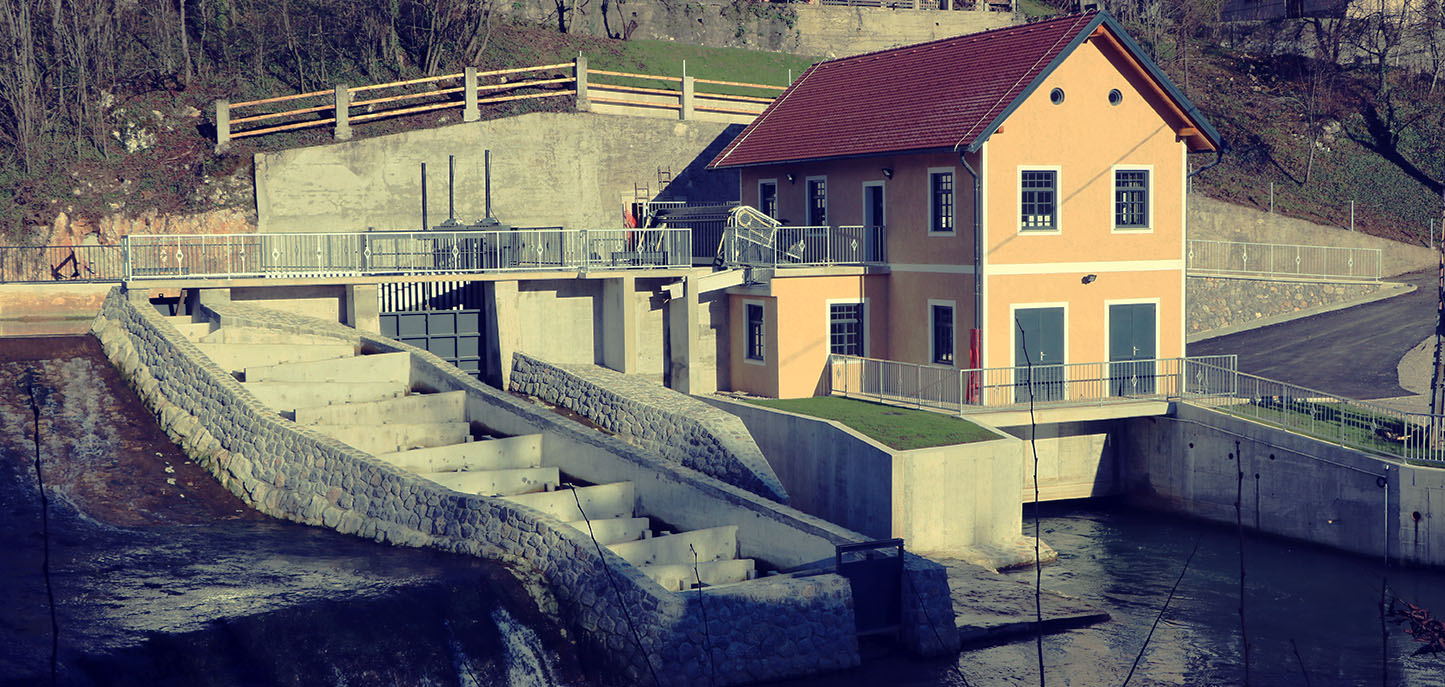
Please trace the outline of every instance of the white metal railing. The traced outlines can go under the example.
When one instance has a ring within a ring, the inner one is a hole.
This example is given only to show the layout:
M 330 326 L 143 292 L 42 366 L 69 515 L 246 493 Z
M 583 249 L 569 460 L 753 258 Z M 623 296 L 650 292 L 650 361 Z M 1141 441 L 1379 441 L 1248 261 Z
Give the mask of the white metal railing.
M 832 354 L 830 358 L 830 387 L 832 394 L 960 412 L 1028 407 L 1030 400 L 1037 405 L 1095 405 L 1131 401 L 1232 393 L 1232 376 L 1221 372 L 1236 369 L 1235 355 L 1105 362 L 1055 364 L 998 368 L 964 369 Z
M 1187 269 L 1190 273 L 1270 277 L 1275 278 L 1298 278 L 1361 281 L 1379 281 L 1382 276 L 1382 251 L 1378 249 L 1276 244 L 1190 239 L 1187 243 Z
M 766 230 L 758 230 L 741 227 L 728 227 L 724 240 L 725 260 L 730 264 L 782 268 L 840 265 L 857 265 L 878 264 L 886 261 L 884 226 L 781 226 Z
M 964 370 L 834 354 L 829 359 L 830 392 L 835 395 L 960 413 L 1028 407 L 1032 395 L 1035 406 L 1096 405 L 1141 400 L 1181 400 L 1355 449 L 1407 460 L 1445 463 L 1445 416 L 1405 412 L 1239 372 L 1235 355 L 1207 356 L 1146 360 Z
M 553 228 L 486 231 L 235 234 L 231 235 L 131 235 L 124 238 L 125 276 L 128 280 L 172 278 L 299 277 L 493 272 L 498 271 L 578 270 L 687 267 L 691 265 L 691 235 L 688 229 L 616 229 L 566 230 Z

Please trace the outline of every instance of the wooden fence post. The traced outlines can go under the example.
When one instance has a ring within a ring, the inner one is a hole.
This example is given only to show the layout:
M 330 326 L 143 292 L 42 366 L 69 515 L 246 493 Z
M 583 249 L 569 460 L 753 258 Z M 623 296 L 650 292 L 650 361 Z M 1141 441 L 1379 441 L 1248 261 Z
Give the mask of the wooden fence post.
M 695 112 L 695 105 L 694 101 L 695 91 L 695 78 L 691 76 L 683 76 L 682 87 L 680 117 L 683 120 L 690 120 L 694 118 Z
M 576 87 L 576 111 L 590 111 L 590 104 L 588 94 L 588 78 L 587 74 L 588 68 L 587 58 L 579 53 L 574 62 L 574 76 Z
M 349 122 L 349 114 L 350 100 L 348 87 L 343 84 L 335 86 L 334 94 L 335 127 L 334 136 L 335 140 L 348 140 L 352 137 Z
M 230 108 L 228 99 L 217 99 L 215 104 L 216 145 L 215 150 L 218 154 L 226 151 L 229 147 L 229 142 L 231 138 L 230 127 Z
M 465 103 L 463 113 L 463 122 L 474 122 L 480 119 L 478 100 L 478 82 L 477 71 L 475 67 L 466 67 L 464 77 L 464 89 Z

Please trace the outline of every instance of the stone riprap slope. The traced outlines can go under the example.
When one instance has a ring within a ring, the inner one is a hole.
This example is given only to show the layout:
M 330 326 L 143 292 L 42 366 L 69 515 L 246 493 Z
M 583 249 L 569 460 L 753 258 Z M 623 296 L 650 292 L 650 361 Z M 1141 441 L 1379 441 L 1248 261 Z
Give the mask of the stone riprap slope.
M 744 424 L 737 417 L 691 397 L 647 381 L 593 365 L 552 364 L 517 351 L 514 355 L 510 389 L 579 413 L 601 427 L 653 449 L 680 464 L 775 501 L 788 503 L 787 493 Z
M 431 547 L 509 561 L 539 574 L 559 613 L 592 648 L 613 659 L 629 683 L 693 684 L 711 680 L 726 683 L 778 678 L 856 665 L 859 658 L 852 626 L 851 589 L 839 575 L 785 576 L 679 594 L 666 591 L 637 567 L 576 529 L 539 510 L 501 499 L 460 493 L 380 460 L 315 429 L 281 417 L 145 303 L 133 304 L 118 289 L 109 296 L 92 329 L 107 353 L 175 441 L 231 491 L 262 512 L 396 544 Z M 408 353 L 413 384 L 438 391 L 466 390 L 468 408 L 490 409 L 497 424 L 512 425 L 511 435 L 541 429 L 548 445 L 569 456 L 583 447 L 609 465 L 645 469 L 686 503 L 668 514 L 684 520 L 688 509 L 723 501 L 753 515 L 740 521 L 740 547 L 765 547 L 776 544 L 755 531 L 787 531 L 815 557 L 821 548 L 863 537 L 777 506 L 704 476 L 670 467 L 665 461 L 480 384 L 419 349 L 335 325 L 226 302 L 202 309 L 211 324 L 296 330 L 358 344 L 364 354 Z M 905 607 L 904 641 L 918 653 L 956 651 L 957 640 L 941 567 L 910 555 L 907 581 L 919 603 Z M 666 508 L 667 498 L 648 492 L 638 499 Z

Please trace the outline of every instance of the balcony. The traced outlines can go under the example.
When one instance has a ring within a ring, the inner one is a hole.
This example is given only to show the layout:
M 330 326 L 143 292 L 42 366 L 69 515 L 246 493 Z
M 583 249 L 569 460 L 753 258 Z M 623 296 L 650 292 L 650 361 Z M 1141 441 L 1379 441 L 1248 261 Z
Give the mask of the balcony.
M 763 229 L 755 229 L 739 226 L 729 227 L 724 237 L 723 262 L 732 265 L 780 269 L 827 266 L 861 265 L 880 265 L 886 263 L 885 226 L 779 226 Z

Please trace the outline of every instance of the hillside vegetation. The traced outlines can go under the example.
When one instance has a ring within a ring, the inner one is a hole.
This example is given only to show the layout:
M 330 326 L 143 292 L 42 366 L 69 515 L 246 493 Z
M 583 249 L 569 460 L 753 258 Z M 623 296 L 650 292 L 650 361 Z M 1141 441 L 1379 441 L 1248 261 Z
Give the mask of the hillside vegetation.
M 57 212 L 94 219 L 106 214 L 183 213 L 229 207 L 254 212 L 249 172 L 253 152 L 329 142 L 327 126 L 238 140 L 225 155 L 212 153 L 211 104 L 327 88 L 336 83 L 359 85 L 458 71 L 468 64 L 484 70 L 565 62 L 584 52 L 594 68 L 675 75 L 686 73 L 705 79 L 783 84 L 804 70 L 811 60 L 787 54 L 574 35 L 493 16 L 490 3 L 458 0 L 368 0 L 339 4 L 317 0 L 188 0 L 166 4 L 0 0 L 0 34 L 15 48 L 0 65 L 0 243 L 44 241 Z M 1265 50 L 1225 49 L 1226 32 L 1194 0 L 1156 1 L 1158 12 L 1113 8 L 1148 52 L 1203 110 L 1231 145 L 1221 164 L 1194 178 L 1194 191 L 1267 210 L 1273 181 L 1275 211 L 1335 226 L 1349 226 L 1352 200 L 1357 230 L 1424 244 L 1433 218 L 1439 234 L 1441 180 L 1445 178 L 1445 87 L 1433 75 L 1399 68 L 1377 69 L 1380 59 L 1316 60 Z M 446 110 L 354 126 L 358 138 L 457 120 L 459 111 Z M 571 108 L 571 98 L 543 98 L 485 107 L 484 118 Z M 1029 0 L 1027 15 L 1035 19 L 1060 11 L 1042 0 Z M 1213 160 L 1195 155 L 1195 168 Z

